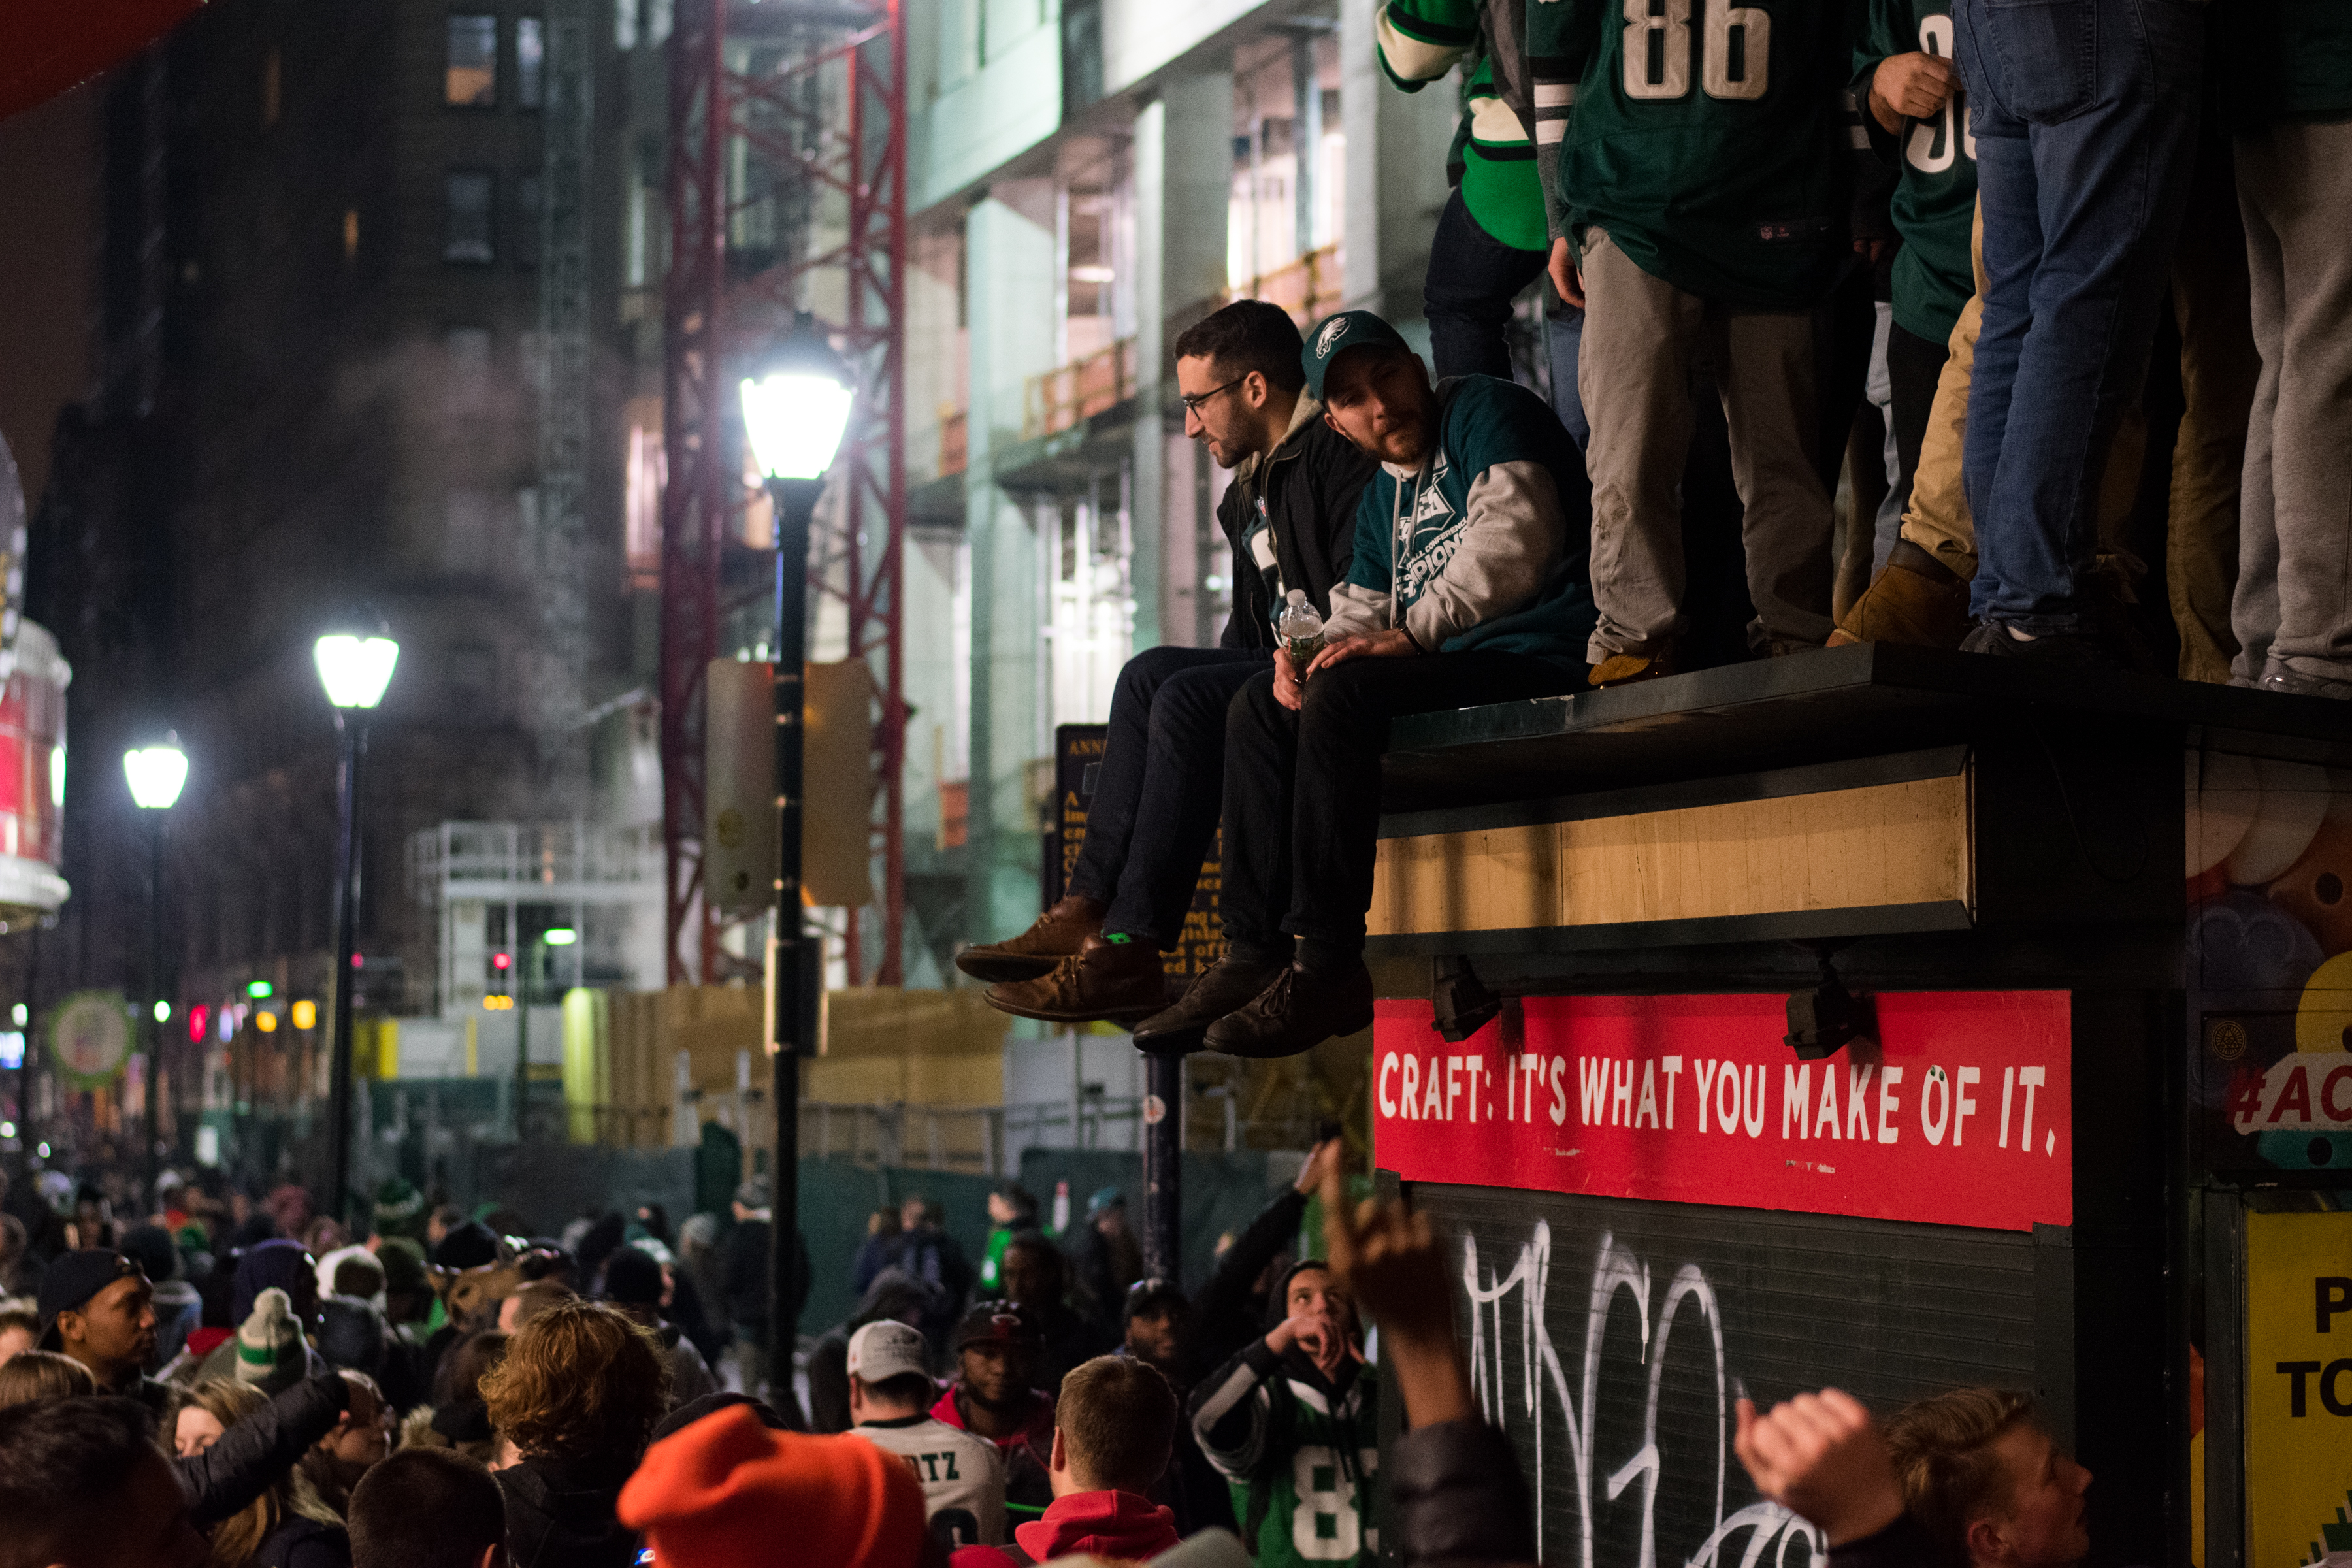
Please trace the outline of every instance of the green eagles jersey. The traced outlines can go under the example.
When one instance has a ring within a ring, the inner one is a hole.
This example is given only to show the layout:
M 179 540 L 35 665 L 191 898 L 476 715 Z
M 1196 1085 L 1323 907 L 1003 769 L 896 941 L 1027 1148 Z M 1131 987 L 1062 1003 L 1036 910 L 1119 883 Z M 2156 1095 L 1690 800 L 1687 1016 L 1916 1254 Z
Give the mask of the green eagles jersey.
M 1413 93 L 1462 65 L 1468 68 L 1463 89 L 1464 112 L 1449 157 L 1449 178 L 1459 184 L 1465 206 L 1482 229 L 1504 244 L 1526 250 L 1548 249 L 1549 234 L 1532 139 L 1519 110 L 1511 106 L 1508 84 L 1498 79 L 1496 48 L 1484 13 L 1491 5 L 1507 22 L 1515 0 L 1388 0 L 1378 12 L 1374 32 L 1382 71 L 1401 89 Z M 1524 68 L 1513 74 L 1524 85 Z M 1516 47 L 1515 28 L 1506 40 Z
M 1938 116 L 1903 121 L 1900 132 L 1890 137 L 1867 105 L 1871 79 L 1882 61 L 1895 55 L 1921 51 L 1950 61 L 1954 58 L 1954 30 L 1948 0 L 1871 0 L 1867 34 L 1856 53 L 1853 90 L 1873 146 L 1899 163 L 1899 179 L 1890 205 L 1894 223 L 1903 243 L 1893 262 L 1893 310 L 1895 321 L 1913 334 L 1939 343 L 1947 341 L 1974 289 L 1970 243 L 1977 180 L 1974 137 L 1968 128 L 1966 95 L 1956 89 Z
M 1848 254 L 1849 160 L 1861 137 L 1847 89 L 1862 15 L 1856 0 L 1528 0 L 1526 42 L 1533 71 L 1538 145 L 1552 232 L 1577 240 L 1597 225 L 1643 269 L 1688 293 L 1737 307 L 1807 309 L 1832 286 Z
M 1378 1462 L 1377 1377 L 1363 1367 L 1336 1401 L 1323 1389 L 1286 1372 L 1259 1340 L 1211 1378 L 1192 1419 L 1204 1454 L 1229 1483 L 1234 1512 L 1257 1568 L 1313 1568 L 1317 1565 L 1356 1564 L 1367 1568 L 1378 1561 L 1379 1544 L 1370 1512 Z

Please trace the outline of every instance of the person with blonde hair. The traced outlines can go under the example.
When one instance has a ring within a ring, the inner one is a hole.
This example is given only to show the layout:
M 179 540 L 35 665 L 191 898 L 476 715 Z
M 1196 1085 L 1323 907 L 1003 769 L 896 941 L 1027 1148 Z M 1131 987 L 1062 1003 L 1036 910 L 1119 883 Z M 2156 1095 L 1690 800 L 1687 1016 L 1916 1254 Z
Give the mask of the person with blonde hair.
M 83 1364 L 58 1352 L 26 1349 L 0 1363 L 0 1409 L 41 1399 L 94 1394 L 98 1392 L 95 1381 Z
M 552 1303 L 513 1331 L 504 1358 L 479 1384 L 491 1425 L 500 1439 L 500 1462 L 494 1467 L 505 1495 L 509 1548 L 515 1568 L 629 1568 L 638 1553 L 636 1536 L 615 1517 L 616 1500 L 667 1407 L 671 1369 L 655 1336 L 611 1306 L 574 1300 Z
M 350 1568 L 350 1547 L 339 1516 L 320 1497 L 300 1468 L 285 1468 L 257 1498 L 210 1529 L 204 1568 L 242 1568 L 265 1563 L 275 1568 Z M 261 1413 L 270 1401 L 253 1386 L 227 1379 L 206 1379 L 177 1394 L 167 1433 L 175 1450 L 184 1460 L 209 1450 L 230 1429 Z

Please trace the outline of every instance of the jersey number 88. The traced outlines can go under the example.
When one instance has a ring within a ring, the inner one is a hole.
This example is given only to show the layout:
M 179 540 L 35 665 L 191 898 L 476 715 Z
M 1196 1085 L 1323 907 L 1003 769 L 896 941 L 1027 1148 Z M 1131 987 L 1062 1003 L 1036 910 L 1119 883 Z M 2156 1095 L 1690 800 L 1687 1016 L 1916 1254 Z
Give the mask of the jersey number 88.
M 1691 0 L 1623 0 L 1622 79 L 1626 98 L 1642 100 L 1672 100 L 1689 93 Z M 1719 100 L 1749 100 L 1761 99 L 1768 92 L 1770 16 L 1761 8 L 1731 5 L 1727 0 L 1706 0 L 1701 53 L 1701 87 L 1707 95 Z

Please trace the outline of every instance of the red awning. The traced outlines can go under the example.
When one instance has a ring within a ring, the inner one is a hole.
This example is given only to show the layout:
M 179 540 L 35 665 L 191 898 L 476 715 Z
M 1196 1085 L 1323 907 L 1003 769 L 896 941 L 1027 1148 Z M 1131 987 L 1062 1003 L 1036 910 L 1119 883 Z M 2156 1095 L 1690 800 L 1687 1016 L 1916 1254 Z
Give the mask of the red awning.
M 0 0 L 0 121 L 52 99 L 136 52 L 196 9 L 202 0 Z

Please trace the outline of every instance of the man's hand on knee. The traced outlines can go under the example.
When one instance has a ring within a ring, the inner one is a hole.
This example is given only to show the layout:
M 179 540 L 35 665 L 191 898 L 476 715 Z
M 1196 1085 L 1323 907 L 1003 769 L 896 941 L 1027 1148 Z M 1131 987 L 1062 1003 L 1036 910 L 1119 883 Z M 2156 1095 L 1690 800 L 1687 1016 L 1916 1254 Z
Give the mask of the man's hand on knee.
M 1347 637 L 1325 647 L 1308 665 L 1306 674 L 1309 679 L 1318 672 L 1348 660 L 1365 657 L 1412 657 L 1421 655 L 1423 651 L 1402 628 L 1391 628 L 1381 632 Z

